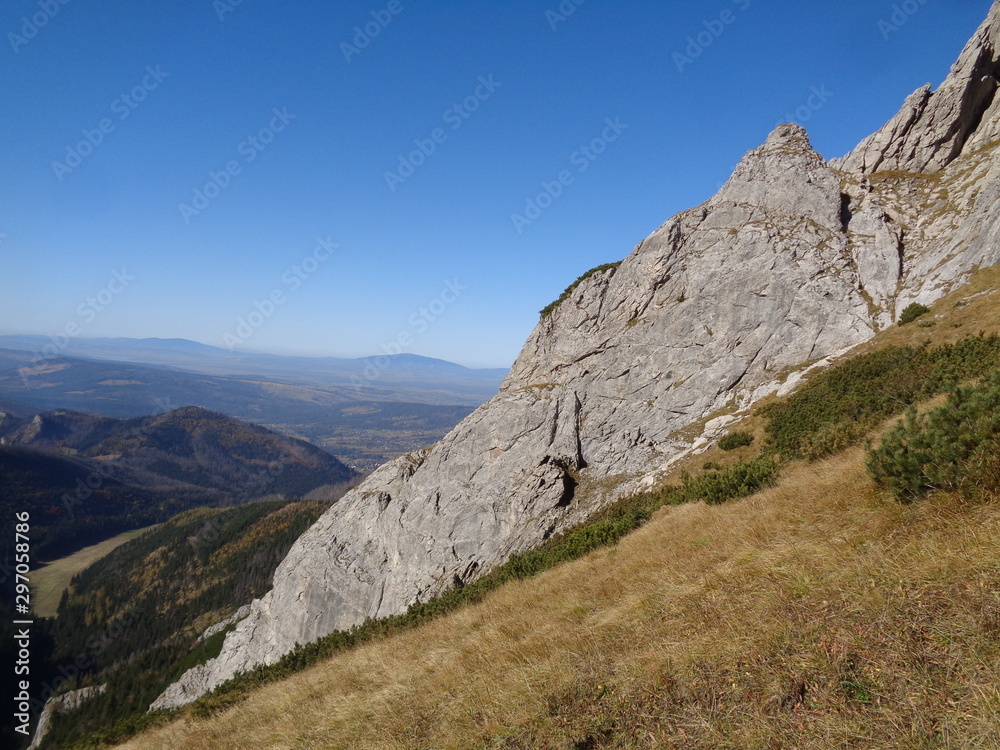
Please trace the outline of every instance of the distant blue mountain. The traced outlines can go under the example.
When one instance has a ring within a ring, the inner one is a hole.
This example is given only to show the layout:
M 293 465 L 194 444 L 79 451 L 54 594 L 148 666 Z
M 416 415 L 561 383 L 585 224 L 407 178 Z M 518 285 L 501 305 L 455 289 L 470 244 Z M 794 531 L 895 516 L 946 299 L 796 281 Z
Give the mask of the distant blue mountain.
M 395 355 L 354 358 L 289 356 L 259 353 L 237 352 L 184 339 L 77 338 L 55 343 L 49 337 L 33 335 L 0 335 L 0 348 L 29 352 L 46 359 L 63 356 L 158 366 L 222 376 L 262 378 L 281 382 L 310 383 L 322 386 L 349 386 L 364 398 L 379 398 L 380 391 L 392 392 L 382 397 L 419 403 L 479 404 L 493 396 L 507 373 L 505 369 L 472 369 L 448 361 L 407 353 Z

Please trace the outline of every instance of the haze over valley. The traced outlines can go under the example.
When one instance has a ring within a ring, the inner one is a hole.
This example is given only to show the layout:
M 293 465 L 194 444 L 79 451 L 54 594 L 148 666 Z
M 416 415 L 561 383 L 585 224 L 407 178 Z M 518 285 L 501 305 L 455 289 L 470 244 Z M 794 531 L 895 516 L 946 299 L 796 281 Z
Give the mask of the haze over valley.
M 0 744 L 21 750 L 290 748 L 527 750 L 1000 748 L 1000 1 L 795 3 L 527 2 L 476 4 L 206 2 L 174 5 L 32 1 L 0 10 L 10 47 L 2 81 L 8 117 L 0 155 L 0 691 L 8 696 Z

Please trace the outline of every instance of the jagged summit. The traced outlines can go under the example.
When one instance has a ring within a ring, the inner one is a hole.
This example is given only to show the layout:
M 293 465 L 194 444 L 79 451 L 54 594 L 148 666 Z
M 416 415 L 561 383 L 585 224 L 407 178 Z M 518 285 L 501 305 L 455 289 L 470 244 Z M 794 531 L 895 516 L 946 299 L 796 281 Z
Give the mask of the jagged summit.
M 716 207 L 728 201 L 770 210 L 810 217 L 831 228 L 839 227 L 839 218 L 829 210 L 829 191 L 840 192 L 839 179 L 831 173 L 821 155 L 814 150 L 804 128 L 796 124 L 784 124 L 775 128 L 762 146 L 747 153 L 736 167 L 732 176 L 708 204 Z
M 437 445 L 387 463 L 327 512 L 294 546 L 274 575 L 274 587 L 226 639 L 220 657 L 190 671 L 155 702 L 157 708 L 184 704 L 255 664 L 272 663 L 294 647 L 336 630 L 401 611 L 458 583 L 467 582 L 585 517 L 616 496 L 648 485 L 678 457 L 718 435 L 729 419 L 712 414 L 741 409 L 780 387 L 779 374 L 830 357 L 867 340 L 895 321 L 908 302 L 934 302 L 980 267 L 1000 262 L 1000 171 L 993 142 L 1000 131 L 1000 103 L 995 101 L 1000 6 L 998 2 L 940 90 L 915 94 L 892 121 L 845 158 L 829 164 L 811 147 L 805 131 L 797 125 L 779 125 L 762 146 L 748 153 L 716 197 L 665 222 L 618 266 L 595 272 L 577 286 L 536 326 L 497 396 L 467 418 Z M 687 432 L 706 419 L 705 433 L 694 441 Z
M 994 2 L 987 18 L 968 44 L 943 84 L 935 92 L 929 83 L 916 91 L 907 99 L 899 113 L 881 129 L 863 141 L 851 154 L 835 162 L 835 166 L 850 172 L 865 173 L 893 170 L 938 173 L 963 153 L 970 153 L 1000 138 L 1000 100 L 996 96 L 1000 74 L 1000 2 Z

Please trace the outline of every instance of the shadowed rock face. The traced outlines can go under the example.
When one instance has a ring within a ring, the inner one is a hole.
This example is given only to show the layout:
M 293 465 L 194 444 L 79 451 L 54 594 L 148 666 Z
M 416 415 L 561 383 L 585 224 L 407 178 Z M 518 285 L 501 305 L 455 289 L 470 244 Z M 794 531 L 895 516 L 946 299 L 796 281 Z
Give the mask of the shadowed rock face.
M 719 194 L 703 205 L 674 217 L 643 241 L 619 267 L 592 275 L 536 327 L 497 396 L 466 419 L 437 445 L 386 464 L 336 505 L 299 539 L 275 574 L 274 590 L 251 606 L 250 615 L 227 638 L 220 657 L 190 671 L 156 701 L 155 708 L 185 704 L 245 668 L 274 662 L 295 646 L 372 618 L 398 613 L 456 583 L 468 581 L 592 513 L 600 499 L 576 492 L 577 482 L 620 476 L 629 488 L 689 447 L 676 433 L 726 406 L 744 406 L 773 389 L 776 373 L 843 352 L 892 324 L 905 304 L 936 300 L 981 266 L 1000 262 L 1000 177 L 992 143 L 1000 127 L 1000 103 L 994 104 L 1000 6 L 995 7 L 938 93 L 918 92 L 895 119 L 846 158 L 829 163 L 812 149 L 804 129 L 790 124 L 778 127 L 761 147 L 748 153 Z

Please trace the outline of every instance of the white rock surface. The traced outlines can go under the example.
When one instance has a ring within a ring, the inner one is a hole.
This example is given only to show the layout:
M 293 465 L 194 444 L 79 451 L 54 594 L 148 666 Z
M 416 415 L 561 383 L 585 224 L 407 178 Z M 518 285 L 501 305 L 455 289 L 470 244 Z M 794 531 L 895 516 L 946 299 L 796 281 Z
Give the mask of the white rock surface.
M 453 585 L 469 581 L 594 512 L 597 493 L 576 493 L 577 481 L 618 477 L 638 487 L 692 445 L 677 433 L 725 407 L 745 408 L 755 397 L 781 389 L 779 374 L 833 357 L 893 323 L 909 301 L 933 302 L 981 266 L 1000 262 L 1000 183 L 995 149 L 987 147 L 1000 131 L 1000 105 L 994 105 L 1000 3 L 996 5 L 938 93 L 922 90 L 908 100 L 900 114 L 847 157 L 829 164 L 812 149 L 802 127 L 780 125 L 760 148 L 749 152 L 717 195 L 703 205 L 675 216 L 641 243 L 617 269 L 592 275 L 535 328 L 499 394 L 461 423 L 437 445 L 386 464 L 334 506 L 298 540 L 276 572 L 273 587 L 227 637 L 220 657 L 190 671 L 154 703 L 155 708 L 183 705 L 253 665 L 273 663 L 295 646 L 369 619 L 399 613 Z
M 1000 4 L 994 3 L 987 19 L 967 45 L 943 84 L 933 93 L 929 84 L 915 91 L 906 101 L 900 112 L 881 129 L 866 139 L 848 156 L 835 162 L 835 166 L 846 171 L 861 173 L 895 170 L 911 172 L 938 172 L 960 155 L 970 153 L 996 140 L 1000 135 L 1000 100 L 996 99 L 1000 67 L 997 50 L 1000 45 Z
M 83 703 L 91 698 L 101 694 L 105 691 L 106 685 L 83 688 L 54 697 L 48 699 L 42 712 L 31 743 L 27 750 L 35 750 L 40 746 L 49 730 L 53 717 L 57 714 L 71 712 L 80 707 Z
M 208 639 L 220 632 L 221 632 L 231 625 L 245 618 L 250 613 L 250 604 L 242 606 L 231 616 L 205 629 L 202 634 L 198 637 L 197 641 L 200 642 Z

